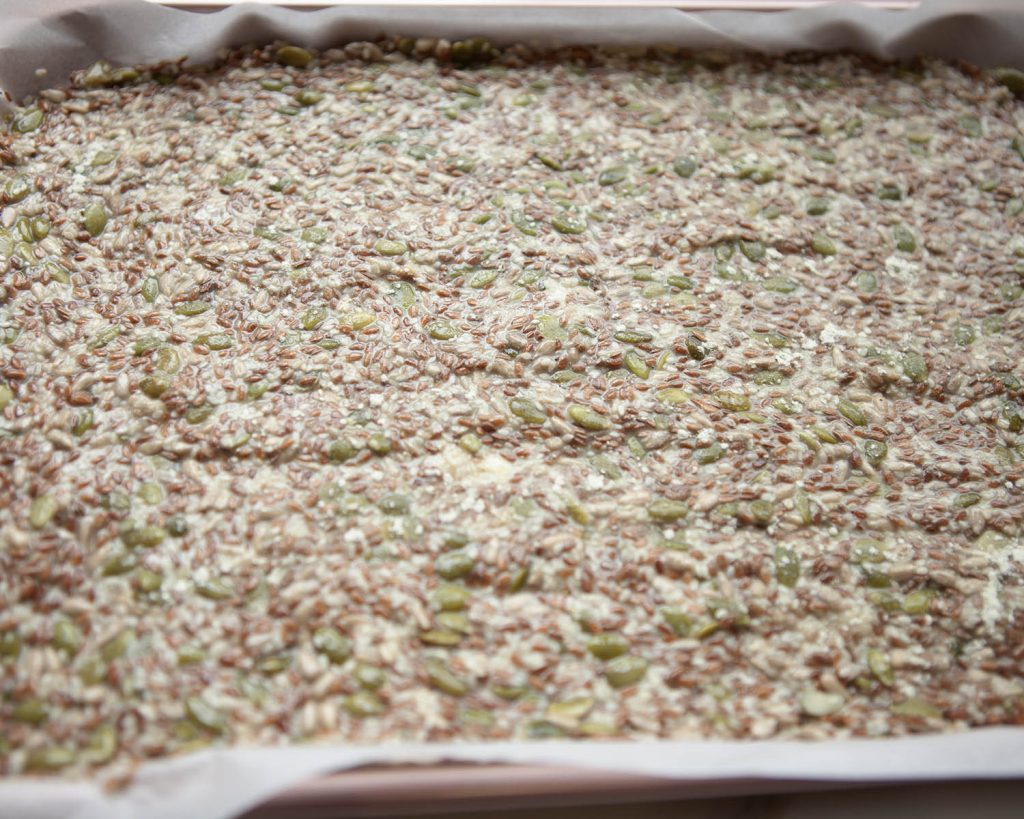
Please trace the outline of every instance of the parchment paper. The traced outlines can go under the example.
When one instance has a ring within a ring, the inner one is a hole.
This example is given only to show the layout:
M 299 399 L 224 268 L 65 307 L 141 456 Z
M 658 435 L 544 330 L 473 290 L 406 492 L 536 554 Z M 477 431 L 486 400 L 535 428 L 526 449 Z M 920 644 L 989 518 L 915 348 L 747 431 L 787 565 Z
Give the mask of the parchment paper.
M 102 58 L 117 64 L 154 62 L 188 55 L 193 62 L 211 61 L 220 47 L 280 39 L 324 48 L 385 33 L 456 38 L 483 34 L 496 42 L 629 43 L 672 43 L 696 48 L 856 50 L 887 58 L 907 58 L 922 54 L 963 58 L 982 66 L 1005 65 L 1024 67 L 1024 3 L 1014 0 L 929 0 L 911 11 L 887 11 L 850 6 L 825 6 L 780 13 L 732 12 L 683 13 L 672 9 L 520 9 L 512 8 L 340 7 L 313 12 L 239 5 L 210 15 L 171 9 L 132 0 L 0 0 L 0 85 L 15 101 L 44 87 L 61 86 L 69 72 Z M 1024 728 L 990 728 L 963 733 L 895 739 L 815 742 L 677 742 L 599 743 L 571 742 L 354 746 L 308 746 L 283 749 L 242 748 L 211 751 L 144 764 L 126 791 L 111 796 L 94 783 L 30 779 L 0 781 L 0 819 L 128 819 L 227 819 L 298 783 L 325 773 L 372 763 L 497 762 L 578 766 L 703 782 L 721 781 L 725 794 L 729 780 L 748 778 L 849 782 L 886 782 L 937 779 L 1024 778 Z

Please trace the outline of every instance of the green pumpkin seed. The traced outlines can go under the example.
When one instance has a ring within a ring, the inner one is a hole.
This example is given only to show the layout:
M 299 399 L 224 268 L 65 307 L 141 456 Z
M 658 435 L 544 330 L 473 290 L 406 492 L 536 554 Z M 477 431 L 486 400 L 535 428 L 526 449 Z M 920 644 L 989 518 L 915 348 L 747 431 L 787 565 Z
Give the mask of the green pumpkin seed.
M 769 524 L 774 515 L 774 506 L 770 501 L 759 499 L 750 503 L 750 513 L 755 524 L 764 527 Z
M 689 356 L 696 361 L 702 361 L 711 353 L 711 347 L 703 340 L 692 333 L 687 336 L 685 343 L 685 347 Z
M 538 405 L 534 402 L 525 398 L 514 398 L 509 401 L 509 407 L 512 414 L 529 424 L 542 424 L 546 422 L 548 417 L 546 412 Z
M 455 612 L 463 610 L 471 596 L 469 590 L 461 586 L 451 585 L 444 585 L 437 588 L 430 597 L 435 607 L 444 612 Z
M 174 313 L 185 316 L 195 316 L 203 313 L 211 309 L 211 305 L 204 301 L 196 300 L 179 303 L 174 307 Z
M 666 623 L 672 630 L 676 637 L 684 638 L 690 635 L 694 626 L 693 619 L 686 613 L 677 609 L 663 609 L 661 613 Z
M 613 186 L 625 180 L 628 175 L 628 169 L 624 166 L 621 165 L 608 168 L 600 172 L 598 179 L 599 186 Z
M 48 746 L 43 748 L 37 748 L 28 752 L 25 758 L 24 766 L 26 771 L 53 772 L 72 765 L 77 759 L 76 751 L 67 746 Z
M 307 243 L 319 245 L 325 243 L 328 237 L 328 233 L 324 228 L 316 227 L 307 227 L 301 232 L 300 236 L 301 240 Z
M 788 294 L 793 292 L 799 288 L 799 283 L 792 279 L 784 277 L 770 277 L 762 283 L 764 289 L 772 292 L 776 292 Z
M 695 449 L 693 454 L 698 463 L 705 465 L 717 462 L 727 453 L 727 449 L 721 443 L 715 442 L 707 447 Z
M 811 240 L 811 249 L 817 253 L 824 256 L 834 256 L 837 252 L 837 247 L 834 241 L 824 233 L 820 232 L 814 234 Z
M 401 515 L 408 514 L 411 509 L 411 502 L 408 496 L 400 494 L 389 494 L 381 498 L 378 502 L 377 506 L 385 515 Z
M 456 632 L 445 629 L 435 629 L 422 632 L 418 636 L 423 644 L 442 647 L 453 647 L 459 644 L 462 640 L 462 636 Z
M 975 505 L 981 501 L 983 497 L 979 494 L 973 492 L 961 493 L 954 501 L 954 504 L 959 508 L 968 508 Z
M 16 721 L 32 725 L 40 725 L 48 719 L 49 715 L 49 708 L 41 699 L 35 697 L 17 702 L 12 710 L 12 717 Z
M 120 552 L 115 554 L 104 563 L 100 571 L 104 577 L 111 577 L 120 576 L 129 572 L 135 568 L 136 562 L 135 557 L 126 552 Z
M 293 94 L 293 98 L 301 105 L 307 107 L 315 105 L 324 99 L 324 94 L 314 89 L 304 88 L 297 91 Z
M 538 331 L 543 338 L 551 340 L 564 340 L 568 338 L 568 332 L 554 316 L 542 315 L 536 318 L 536 324 Z
M 100 658 L 108 664 L 124 657 L 127 653 L 135 638 L 135 634 L 129 629 L 125 629 L 101 645 L 99 652 Z
M 874 564 L 884 562 L 886 558 L 885 547 L 881 542 L 865 538 L 859 539 L 853 543 L 850 552 L 849 558 L 851 562 L 859 564 L 870 563 Z
M 197 665 L 206 659 L 206 652 L 198 646 L 182 646 L 178 651 L 178 665 Z
M 369 718 L 383 714 L 386 708 L 382 700 L 374 693 L 367 691 L 359 691 L 345 698 L 343 705 L 347 713 L 354 717 L 361 718 Z
M 688 178 L 692 177 L 698 167 L 698 163 L 694 158 L 688 157 L 682 157 L 674 160 L 672 166 L 673 171 L 681 178 Z
M 503 685 L 493 685 L 490 690 L 497 696 L 508 701 L 514 701 L 523 697 L 528 691 L 527 686 Z
M 916 352 L 905 352 L 901 357 L 901 363 L 904 374 L 915 383 L 922 383 L 928 380 L 929 370 L 923 356 Z
M 215 734 L 223 734 L 228 728 L 228 717 L 220 710 L 199 697 L 194 696 L 186 698 L 184 706 L 186 718 L 197 728 Z
M 587 407 L 580 405 L 574 404 L 569 406 L 568 411 L 569 418 L 577 425 L 585 429 L 592 431 L 606 431 L 612 428 L 613 424 L 611 420 Z
M 1008 89 L 1017 97 L 1024 97 L 1024 73 L 1016 68 L 1006 67 L 998 67 L 991 70 L 990 73 L 994 80 Z
M 687 504 L 683 503 L 685 502 L 662 498 L 653 501 L 648 505 L 647 510 L 648 514 L 652 520 L 662 523 L 673 523 L 686 517 L 689 511 Z
M 98 685 L 106 681 L 108 672 L 108 667 L 99 656 L 94 656 L 85 660 L 80 666 L 77 672 L 78 676 L 83 683 L 87 685 Z
M 915 615 L 927 614 L 929 612 L 934 592 L 927 589 L 920 589 L 909 593 L 905 596 L 902 602 L 901 607 L 904 612 L 908 614 Z
M 382 238 L 375 243 L 375 250 L 382 255 L 387 256 L 397 256 L 402 255 L 408 252 L 408 247 L 404 242 L 386 239 Z
M 454 674 L 442 660 L 430 659 L 425 665 L 428 681 L 431 686 L 451 696 L 461 697 L 469 693 L 470 687 L 468 683 Z
M 328 313 L 326 307 L 311 307 L 304 312 L 300 318 L 300 324 L 304 330 L 311 331 L 317 329 L 327 319 Z
M 868 421 L 867 416 L 863 410 L 858 405 L 847 399 L 840 399 L 837 406 L 839 413 L 856 426 L 862 426 L 866 425 Z
M 825 197 L 813 197 L 808 199 L 805 205 L 805 211 L 808 215 L 817 216 L 824 215 L 829 211 L 831 203 L 829 199 Z
M 547 720 L 533 720 L 527 724 L 525 733 L 527 738 L 532 741 L 563 738 L 566 734 L 563 728 Z
M 763 261 L 766 255 L 766 249 L 762 242 L 754 240 L 749 241 L 745 240 L 740 240 L 738 244 L 741 253 L 751 262 L 758 262 Z
M 133 346 L 133 353 L 137 356 L 142 356 L 151 351 L 160 348 L 164 343 L 162 338 L 158 336 L 147 336 L 137 340 Z
M 961 322 L 957 321 L 953 328 L 953 341 L 961 347 L 967 347 L 974 343 L 978 336 L 978 332 L 970 325 L 966 325 Z
M 388 454 L 392 451 L 393 445 L 391 439 L 383 433 L 375 432 L 370 435 L 367 441 L 367 447 L 374 455 L 383 456 Z
M 89 342 L 88 346 L 90 350 L 95 350 L 104 347 L 120 335 L 120 328 L 116 326 L 110 326 L 101 331 Z
M 148 505 L 157 505 L 162 502 L 164 495 L 163 490 L 159 483 L 147 482 L 141 485 L 138 491 L 138 496 L 142 502 Z
M 219 351 L 229 349 L 233 347 L 235 343 L 231 335 L 224 333 L 213 333 L 201 335 L 194 340 L 195 344 L 206 348 L 213 351 Z
M 483 446 L 482 442 L 478 436 L 471 432 L 467 432 L 458 438 L 458 444 L 462 449 L 471 455 L 477 454 Z
M 740 412 L 750 410 L 750 401 L 748 396 L 733 391 L 723 390 L 714 394 L 713 398 L 718 405 L 724 409 L 735 412 Z
M 878 288 L 878 282 L 876 277 L 871 271 L 861 271 L 856 274 L 852 280 L 852 284 L 861 292 L 870 294 L 876 292 Z
M 94 238 L 97 237 L 103 233 L 108 223 L 109 215 L 103 204 L 99 202 L 94 202 L 85 207 L 83 214 L 83 224 L 87 233 Z
M 276 52 L 275 57 L 278 62 L 284 65 L 297 68 L 306 68 L 313 61 L 313 56 L 311 52 L 303 48 L 291 45 L 287 45 L 279 48 Z
M 344 314 L 339 321 L 339 326 L 343 329 L 347 329 L 355 331 L 364 329 L 372 324 L 376 321 L 376 316 L 372 313 L 364 311 L 355 311 Z
M 548 155 L 538 153 L 534 155 L 542 164 L 551 169 L 557 171 L 561 171 L 565 169 L 559 161 Z
M 628 350 L 623 357 L 623 364 L 627 370 L 640 379 L 645 380 L 650 376 L 650 368 L 646 362 L 640 354 L 633 350 Z
M 469 553 L 456 551 L 443 554 L 436 559 L 434 565 L 435 573 L 447 580 L 454 580 L 464 577 L 472 572 L 475 565 L 475 560 Z
M 80 647 L 82 638 L 81 631 L 75 624 L 68 620 L 64 619 L 57 621 L 54 625 L 51 643 L 55 649 L 62 651 L 69 655 L 73 655 L 77 653 Z
M 342 463 L 356 456 L 360 449 L 350 440 L 346 438 L 333 441 L 328 448 L 328 458 L 333 462 L 338 463 Z
M 801 409 L 801 405 L 790 397 L 785 395 L 775 399 L 772 403 L 772 407 L 786 415 L 792 415 L 797 413 Z
M 895 704 L 891 706 L 890 711 L 893 715 L 927 719 L 942 719 L 942 711 L 933 705 L 919 698 L 910 698 L 900 703 Z
M 917 241 L 915 235 L 905 226 L 901 224 L 894 227 L 892 233 L 897 249 L 903 252 L 910 253 L 914 253 L 917 249 Z
M 551 224 L 554 229 L 562 234 L 577 235 L 585 232 L 587 224 L 585 220 L 572 218 L 566 215 L 558 215 L 551 219 Z
M 645 677 L 648 666 L 648 661 L 634 655 L 625 654 L 610 660 L 605 669 L 605 678 L 612 687 L 621 688 L 637 684 Z
M 33 188 L 32 184 L 27 177 L 18 175 L 10 178 L 7 182 L 4 189 L 7 202 L 13 204 L 20 202 L 28 196 L 32 192 Z
M 93 765 L 100 765 L 110 760 L 116 752 L 118 745 L 117 731 L 110 723 L 101 723 L 90 735 L 83 749 L 82 755 L 84 760 Z
M 558 702 L 551 703 L 546 710 L 546 716 L 548 720 L 557 725 L 574 726 L 594 707 L 595 701 L 593 697 L 581 696 Z
M 498 277 L 498 270 L 476 270 L 468 279 L 466 284 L 475 289 L 484 289 L 491 285 Z
M 874 676 L 883 684 L 887 686 L 894 686 L 895 679 L 891 664 L 887 655 L 880 651 L 872 649 L 867 652 L 867 660 L 868 666 Z
M 446 320 L 433 322 L 427 326 L 427 332 L 430 337 L 436 340 L 445 341 L 452 340 L 460 335 L 460 330 L 451 322 Z
M 878 441 L 870 439 L 864 442 L 863 449 L 864 457 L 871 465 L 876 467 L 880 465 L 885 458 L 888 451 L 887 444 L 883 441 Z
M 170 536 L 178 538 L 183 537 L 188 531 L 188 522 L 186 518 L 182 513 L 168 517 L 165 523 L 165 529 Z
M 153 548 L 161 544 L 168 534 L 163 527 L 152 525 L 145 525 L 140 527 L 132 526 L 122 531 L 120 540 L 129 548 Z
M 193 425 L 197 425 L 202 423 L 209 419 L 214 413 L 216 408 L 210 404 L 205 404 L 197 406 L 190 407 L 186 410 L 184 418 L 186 422 Z
M 408 282 L 402 281 L 394 284 L 393 288 L 389 295 L 394 303 L 404 310 L 408 310 L 416 303 L 416 292 L 413 286 Z
M 657 398 L 664 403 L 671 404 L 681 404 L 691 399 L 690 394 L 679 388 L 672 387 L 661 390 L 656 393 Z
M 356 683 L 362 688 L 368 690 L 376 690 L 382 687 L 386 681 L 385 673 L 381 669 L 371 666 L 360 664 L 355 669 L 353 673 Z
M 741 167 L 737 172 L 738 179 L 750 179 L 756 184 L 761 185 L 766 184 L 772 181 L 776 178 L 776 169 L 767 165 L 753 165 Z
M 791 588 L 796 586 L 799 581 L 801 573 L 801 564 L 799 556 L 790 548 L 779 546 L 774 553 L 774 561 L 776 578 L 780 584 Z
M 267 676 L 271 676 L 278 674 L 287 669 L 290 664 L 290 658 L 285 655 L 275 655 L 262 658 L 257 662 L 256 667 L 259 672 Z
M 13 119 L 12 127 L 14 131 L 21 134 L 25 134 L 36 130 L 42 123 L 44 119 L 43 112 L 37 108 L 33 108 L 19 114 Z
M 654 337 L 652 333 L 640 330 L 621 330 L 614 333 L 614 338 L 621 342 L 629 344 L 643 344 L 652 341 Z
M 235 596 L 235 591 L 232 585 L 227 580 L 220 578 L 212 578 L 195 582 L 194 587 L 197 594 L 207 599 L 215 601 L 221 601 L 229 599 Z
M 22 646 L 22 641 L 20 635 L 14 631 L 5 631 L 0 634 L 0 658 L 17 658 L 20 654 Z
M 48 218 L 41 216 L 32 219 L 29 224 L 31 234 L 33 241 L 41 241 L 48 236 L 51 228 L 51 224 Z
M 538 225 L 534 219 L 523 212 L 517 210 L 510 213 L 510 221 L 522 234 L 529 236 L 536 236 L 539 234 Z
M 161 573 L 152 571 L 147 569 L 140 569 L 137 575 L 137 584 L 140 592 L 144 594 L 151 594 L 159 590 L 162 586 L 164 577 Z
M 619 634 L 613 633 L 603 633 L 592 637 L 587 640 L 586 646 L 589 653 L 601 660 L 610 660 L 626 653 L 629 649 L 629 642 Z
M 507 589 L 509 594 L 513 594 L 518 592 L 525 588 L 530 578 L 530 573 L 531 569 L 529 565 L 518 567 L 511 575 Z
M 686 276 L 673 275 L 666 278 L 666 283 L 671 286 L 686 291 L 690 291 L 694 289 L 695 285 L 695 281 L 691 278 Z
M 140 380 L 139 385 L 139 389 L 143 394 L 152 399 L 158 399 L 170 388 L 170 380 L 163 376 L 148 376 Z
M 169 374 L 175 374 L 180 368 L 180 357 L 176 350 L 170 347 L 164 347 L 159 349 L 155 357 L 154 364 L 157 370 Z

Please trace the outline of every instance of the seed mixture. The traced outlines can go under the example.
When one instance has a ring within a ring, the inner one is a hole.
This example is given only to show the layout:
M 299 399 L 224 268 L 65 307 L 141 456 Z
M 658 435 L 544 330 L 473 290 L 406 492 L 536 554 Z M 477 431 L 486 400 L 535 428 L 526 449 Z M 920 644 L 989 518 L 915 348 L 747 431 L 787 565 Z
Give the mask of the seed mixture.
M 390 41 L 315 54 L 291 45 L 231 53 L 214 69 L 94 67 L 18 110 L 2 140 L 0 262 L 0 771 L 125 776 L 138 761 L 215 744 L 596 738 L 815 738 L 892 735 L 1024 722 L 1024 621 L 1022 328 L 1024 113 L 1012 94 L 1014 71 L 994 76 L 941 61 L 898 67 L 854 56 L 728 57 L 645 50 L 496 51 L 484 42 Z

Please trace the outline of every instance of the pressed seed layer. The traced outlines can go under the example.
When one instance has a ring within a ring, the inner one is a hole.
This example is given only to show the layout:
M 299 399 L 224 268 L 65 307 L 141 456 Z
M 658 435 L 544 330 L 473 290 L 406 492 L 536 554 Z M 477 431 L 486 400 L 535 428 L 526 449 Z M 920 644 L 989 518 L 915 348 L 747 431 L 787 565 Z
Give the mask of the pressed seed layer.
M 1022 148 L 1020 104 L 993 79 L 938 62 L 903 70 L 848 56 L 734 60 L 576 50 L 540 56 L 464 43 L 409 58 L 383 43 L 315 56 L 295 47 L 234 55 L 216 70 L 141 72 L 99 66 L 17 114 L 3 150 L 0 341 L 0 770 L 126 773 L 136 761 L 214 744 L 568 737 L 835 737 L 963 728 L 1024 720 L 1021 382 Z

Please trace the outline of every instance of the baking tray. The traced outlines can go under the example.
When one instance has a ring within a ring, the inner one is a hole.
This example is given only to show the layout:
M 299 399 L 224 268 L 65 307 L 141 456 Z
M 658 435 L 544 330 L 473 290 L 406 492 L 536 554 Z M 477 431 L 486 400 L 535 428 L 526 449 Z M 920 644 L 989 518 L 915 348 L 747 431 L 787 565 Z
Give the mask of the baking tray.
M 379 766 L 343 772 L 313 780 L 288 790 L 245 813 L 240 819 L 296 819 L 325 815 L 380 817 L 447 814 L 471 811 L 536 809 L 540 807 L 570 807 L 614 805 L 720 798 L 726 787 L 730 798 L 812 792 L 834 790 L 835 783 L 810 783 L 792 780 L 735 779 L 730 781 L 684 782 L 667 778 L 633 775 L 560 766 L 447 764 L 434 766 Z
M 795 743 L 509 743 L 475 746 L 214 751 L 145 766 L 131 789 L 112 798 L 87 785 L 52 781 L 0 781 L 0 816 L 151 817 L 190 815 L 199 819 L 221 819 L 248 809 L 247 819 L 341 815 L 378 816 L 455 812 L 489 807 L 518 808 L 811 792 L 918 780 L 957 779 L 980 799 L 992 786 L 969 783 L 988 778 L 1024 779 L 1024 729 L 980 729 L 961 735 L 814 745 Z M 329 19 L 307 13 L 325 5 L 319 0 L 291 0 L 300 11 L 264 6 L 228 9 L 202 0 L 184 0 L 147 7 L 142 3 L 95 0 L 6 0 L 0 13 L 14 23 L 32 21 L 54 7 L 62 12 L 21 40 L 10 37 L 17 28 L 0 17 L 0 82 L 17 98 L 59 81 L 68 71 L 102 57 L 126 64 L 178 57 L 184 41 L 198 60 L 211 58 L 219 46 L 284 38 L 324 47 L 386 31 L 452 37 L 481 33 L 498 40 L 558 38 L 561 42 L 593 42 L 595 30 L 616 43 L 675 42 L 692 46 L 780 51 L 798 48 L 855 49 L 894 59 L 924 53 L 963 58 L 984 65 L 1024 63 L 1024 3 L 1007 0 L 928 0 L 918 9 L 912 0 L 876 0 L 869 8 L 813 8 L 818 0 L 651 0 L 631 10 L 592 0 L 580 2 L 491 4 L 484 14 L 469 8 L 448 8 L 440 15 L 430 8 L 389 0 L 376 6 L 336 8 Z M 1011 783 L 1018 806 L 1024 793 L 1024 780 Z M 538 6 L 523 15 L 520 5 Z

